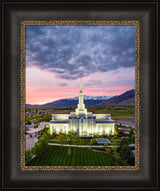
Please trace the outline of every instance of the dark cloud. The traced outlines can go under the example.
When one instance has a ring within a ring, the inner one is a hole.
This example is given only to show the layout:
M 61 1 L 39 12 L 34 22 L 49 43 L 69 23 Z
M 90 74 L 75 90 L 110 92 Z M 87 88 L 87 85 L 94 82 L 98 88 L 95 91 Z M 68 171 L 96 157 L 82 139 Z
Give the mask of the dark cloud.
M 33 65 L 46 70 L 57 73 L 60 78 L 67 79 L 75 79 L 86 76 L 92 73 L 99 71 L 104 72 L 112 70 L 116 70 L 122 67 L 135 67 L 135 30 L 134 26 L 26 26 L 26 63 L 28 67 Z
M 85 84 L 87 87 L 91 86 L 96 87 L 94 86 L 98 86 L 103 83 L 101 80 L 90 80 Z
M 116 81 L 118 80 L 107 82 L 109 81 L 94 80 L 90 80 L 85 84 L 87 88 L 88 87 L 99 87 L 100 85 L 106 87 L 118 86 L 117 85 L 117 84 L 121 86 L 131 85 L 134 86 L 135 84 L 134 80 L 120 80 Z

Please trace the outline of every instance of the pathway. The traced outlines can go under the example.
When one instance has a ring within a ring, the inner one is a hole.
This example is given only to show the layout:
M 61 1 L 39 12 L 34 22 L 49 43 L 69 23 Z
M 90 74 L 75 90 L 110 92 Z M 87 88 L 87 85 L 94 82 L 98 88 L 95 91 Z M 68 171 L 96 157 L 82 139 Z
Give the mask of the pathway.
M 99 148 L 103 148 L 103 145 L 76 145 L 62 144 L 52 143 L 48 143 L 48 145 L 61 146 L 69 147 L 73 147 L 86 148 L 86 147 L 89 148 L 87 147 Z M 107 147 L 119 147 L 119 145 L 114 146 L 110 145 Z M 132 144 L 128 146 L 130 146 L 131 147 L 136 145 L 134 144 Z
M 119 124 L 126 126 L 130 126 L 134 128 L 135 128 L 135 123 L 134 123 L 127 121 L 118 120 L 117 119 L 116 124 L 121 125 Z
M 30 148 L 34 147 L 35 143 L 39 140 L 35 138 L 31 138 L 26 136 L 26 150 L 30 149 Z

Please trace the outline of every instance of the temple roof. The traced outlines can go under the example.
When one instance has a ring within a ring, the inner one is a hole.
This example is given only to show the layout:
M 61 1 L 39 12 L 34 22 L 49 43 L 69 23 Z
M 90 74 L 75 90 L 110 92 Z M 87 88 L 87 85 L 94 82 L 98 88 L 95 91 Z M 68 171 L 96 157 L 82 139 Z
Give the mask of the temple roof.
M 64 120 L 66 121 L 63 120 L 59 121 L 61 120 L 57 120 L 55 121 L 50 121 L 51 124 L 60 124 L 58 123 L 66 124 L 70 122 L 67 120 L 68 121 Z
M 103 124 L 107 123 L 111 123 L 112 124 L 116 122 L 113 120 L 112 121 L 108 120 L 96 120 L 96 124 L 100 123 L 99 124 L 105 123 Z

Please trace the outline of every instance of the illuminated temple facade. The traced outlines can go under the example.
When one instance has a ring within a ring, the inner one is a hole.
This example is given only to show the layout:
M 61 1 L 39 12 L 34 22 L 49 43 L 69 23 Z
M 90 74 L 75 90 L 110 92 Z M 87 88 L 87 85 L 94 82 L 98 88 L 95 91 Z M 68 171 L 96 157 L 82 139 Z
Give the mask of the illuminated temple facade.
M 79 94 L 79 101 L 76 109 L 75 112 L 71 112 L 70 114 L 52 114 L 52 119 L 50 122 L 50 132 L 51 134 L 55 132 L 56 134 L 63 133 L 67 134 L 70 132 L 75 132 L 77 135 L 82 136 L 101 135 L 113 135 L 114 131 L 115 121 L 111 119 L 111 115 L 109 114 L 92 114 L 92 112 L 87 112 L 87 108 L 85 108 L 84 100 L 83 96 L 82 87 L 82 79 L 81 82 L 81 86 Z

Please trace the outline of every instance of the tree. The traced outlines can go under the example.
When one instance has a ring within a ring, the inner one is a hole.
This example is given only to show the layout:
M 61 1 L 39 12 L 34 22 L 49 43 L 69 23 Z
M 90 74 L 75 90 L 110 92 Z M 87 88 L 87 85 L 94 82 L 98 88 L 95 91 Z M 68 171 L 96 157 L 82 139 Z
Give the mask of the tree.
M 112 143 L 113 146 L 116 146 L 117 144 L 116 140 L 115 142 L 114 140 Z
M 111 153 L 112 149 L 109 147 L 108 146 L 109 144 L 108 143 L 104 143 L 104 148 L 106 152 Z
M 126 111 L 129 115 L 131 113 L 131 109 L 129 108 L 127 108 Z
M 134 134 L 130 136 L 132 137 L 129 138 L 129 142 L 130 144 L 134 144 L 135 142 L 135 135 Z
M 43 145 L 41 143 L 37 142 L 36 142 L 34 147 L 34 151 L 35 155 L 39 157 L 43 151 Z
M 112 148 L 113 151 L 117 151 L 117 147 L 115 146 L 117 146 L 117 142 L 113 141 L 112 144 L 113 147 Z
M 114 151 L 113 154 L 115 158 L 115 165 L 121 165 L 122 161 L 121 162 L 121 158 L 118 152 Z
M 120 145 L 119 150 L 122 146 L 127 145 L 128 145 L 128 140 L 125 138 L 123 138 L 120 143 Z
M 50 128 L 48 127 L 44 127 L 41 131 L 42 136 L 44 134 L 45 134 L 49 135 L 50 133 Z
M 49 136 L 47 134 L 43 134 L 43 137 L 39 138 L 37 142 L 36 141 L 34 148 L 33 146 L 33 150 L 34 154 L 38 156 L 39 157 L 42 153 L 43 152 L 48 148 L 48 146 Z
M 49 140 L 47 135 L 45 133 L 42 138 L 38 139 L 38 144 L 39 142 L 42 146 L 42 152 L 46 150 L 48 147 L 48 142 Z
M 114 133 L 117 137 L 120 133 L 120 131 L 116 125 L 114 129 Z
M 52 117 L 50 115 L 46 115 L 44 119 L 45 122 L 48 122 L 52 120 Z
M 67 150 L 68 156 L 71 156 L 71 148 L 68 148 L 68 152 Z
M 58 143 L 63 144 L 67 144 L 68 142 L 69 136 L 68 136 L 64 134 L 59 134 L 61 135 L 56 136 L 54 140 L 58 141 Z
M 118 151 L 118 152 L 120 156 L 121 160 L 123 160 L 123 161 L 126 166 L 128 162 L 129 164 L 129 161 L 131 161 L 133 157 L 134 157 L 131 149 L 128 145 L 128 141 L 126 139 L 122 139 L 121 144 L 120 142 L 120 146 L 117 151 Z
M 135 134 L 134 133 L 133 128 L 132 127 L 129 134 L 129 138 L 130 137 Z
M 104 143 L 103 147 L 104 145 L 104 148 L 108 147 L 109 144 L 108 143 Z
M 128 160 L 133 157 L 133 154 L 131 149 L 128 145 L 124 145 L 124 147 L 123 145 L 119 153 L 122 160 Z
M 29 119 L 26 121 L 26 125 L 31 125 L 31 123 Z
M 31 149 L 30 149 L 26 151 L 25 152 L 25 156 L 26 164 L 30 162 L 33 156 L 33 153 Z
M 111 151 L 113 150 L 109 147 L 105 148 L 105 151 L 109 153 L 113 152 Z
M 79 137 L 75 135 L 73 139 L 72 143 L 76 145 L 83 144 L 84 141 Z
M 50 134 L 50 138 L 53 139 L 57 137 L 58 136 L 54 131 L 51 136 Z

